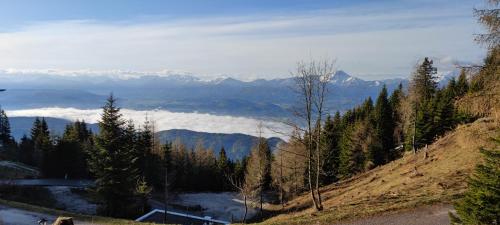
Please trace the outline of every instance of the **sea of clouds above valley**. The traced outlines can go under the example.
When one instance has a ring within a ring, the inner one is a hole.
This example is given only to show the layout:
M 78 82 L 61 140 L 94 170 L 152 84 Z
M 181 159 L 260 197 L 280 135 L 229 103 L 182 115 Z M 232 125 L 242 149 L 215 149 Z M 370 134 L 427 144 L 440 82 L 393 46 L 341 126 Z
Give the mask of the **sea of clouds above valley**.
M 203 113 L 194 113 L 173 112 L 165 110 L 140 110 L 122 109 L 121 112 L 125 119 L 133 121 L 138 127 L 145 122 L 146 118 L 154 122 L 156 131 L 175 129 L 186 129 L 200 132 L 219 133 L 240 133 L 257 136 L 259 135 L 259 124 L 262 123 L 262 137 L 278 137 L 286 139 L 286 136 L 282 133 L 289 133 L 291 128 L 277 121 L 265 121 L 252 118 L 216 115 Z M 72 121 L 83 120 L 89 123 L 96 123 L 101 119 L 102 109 L 82 109 L 70 108 L 51 107 L 47 108 L 26 109 L 16 110 L 10 110 L 6 112 L 11 117 L 49 117 L 66 119 Z

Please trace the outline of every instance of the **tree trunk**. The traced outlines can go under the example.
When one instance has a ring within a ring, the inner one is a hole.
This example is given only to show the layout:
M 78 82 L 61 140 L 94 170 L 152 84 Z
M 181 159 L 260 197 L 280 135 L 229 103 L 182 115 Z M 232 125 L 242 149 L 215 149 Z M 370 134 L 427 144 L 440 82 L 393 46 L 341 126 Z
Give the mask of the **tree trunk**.
M 320 148 L 320 143 L 321 135 L 320 137 L 321 131 L 321 125 L 319 125 L 318 128 L 317 140 L 316 147 L 316 187 L 315 187 L 318 200 L 318 206 L 315 208 L 319 211 L 321 211 L 323 209 L 321 196 L 320 191 L 320 180 L 321 166 L 320 159 L 321 155 Z
M 165 209 L 164 218 L 164 223 L 167 224 L 167 211 L 168 195 L 168 168 L 166 165 L 165 170 L 165 182 L 164 203 L 164 211 Z
M 263 213 L 263 191 L 261 187 L 260 196 L 260 216 L 262 219 Z
M 284 155 L 280 154 L 280 203 L 283 209 L 284 207 L 284 202 L 283 198 L 284 200 L 283 187 L 283 156 Z
M 309 146 L 308 169 L 308 184 L 312 200 L 317 210 L 318 208 L 318 203 L 315 194 L 315 190 L 314 190 L 312 182 L 313 182 L 312 175 L 312 153 L 311 149 L 312 149 L 311 143 L 309 143 L 308 146 Z M 311 141 L 310 137 L 309 140 Z
M 248 210 L 247 201 L 247 197 L 248 196 L 244 195 L 244 201 L 245 211 L 243 219 L 243 223 L 246 223 L 246 219 Z
M 414 122 L 413 126 L 414 126 L 413 130 L 412 145 L 413 151 L 415 155 L 417 151 L 416 144 L 416 125 L 417 119 L 418 107 L 419 106 L 415 105 L 415 109 Z

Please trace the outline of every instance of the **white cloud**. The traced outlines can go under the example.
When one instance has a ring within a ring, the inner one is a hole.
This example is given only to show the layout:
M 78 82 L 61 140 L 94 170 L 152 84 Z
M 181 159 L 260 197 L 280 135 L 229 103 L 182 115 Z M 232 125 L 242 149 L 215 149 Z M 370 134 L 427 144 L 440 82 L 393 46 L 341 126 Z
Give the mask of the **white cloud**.
M 263 124 L 262 136 L 267 137 L 280 137 L 286 139 L 281 133 L 290 131 L 288 127 L 280 123 L 272 121 L 263 121 L 255 119 L 243 117 L 223 116 L 199 113 L 184 113 L 172 112 L 164 110 L 142 111 L 123 109 L 121 111 L 125 119 L 134 121 L 134 124 L 139 125 L 145 122 L 146 117 L 155 122 L 156 130 L 181 129 L 185 129 L 202 132 L 219 133 L 242 133 L 257 136 L 259 122 Z M 101 117 L 102 109 L 89 109 L 85 110 L 73 108 L 60 108 L 55 107 L 51 108 L 26 109 L 20 110 L 10 110 L 6 112 L 10 117 L 27 116 L 52 117 L 65 119 L 73 121 L 78 120 L 84 120 L 89 123 L 97 123 Z
M 0 68 L 40 69 L 53 68 L 57 70 L 80 71 L 90 70 L 97 71 L 116 69 L 123 71 L 161 71 L 166 67 L 204 75 L 229 74 L 241 79 L 286 76 L 297 61 L 311 57 L 327 57 L 338 58 L 339 67 L 363 78 L 372 79 L 368 74 L 408 74 L 416 60 L 425 56 L 445 57 L 450 56 L 469 61 L 478 61 L 484 53 L 473 41 L 472 33 L 479 33 L 479 27 L 472 16 L 472 6 L 455 6 L 450 8 L 430 7 L 419 9 L 390 8 L 386 5 L 382 8 L 366 9 L 358 8 L 335 10 L 313 11 L 296 14 L 268 15 L 254 15 L 212 18 L 197 18 L 186 20 L 166 20 L 143 22 L 126 21 L 119 23 L 92 21 L 58 21 L 38 23 L 11 31 L 0 33 Z

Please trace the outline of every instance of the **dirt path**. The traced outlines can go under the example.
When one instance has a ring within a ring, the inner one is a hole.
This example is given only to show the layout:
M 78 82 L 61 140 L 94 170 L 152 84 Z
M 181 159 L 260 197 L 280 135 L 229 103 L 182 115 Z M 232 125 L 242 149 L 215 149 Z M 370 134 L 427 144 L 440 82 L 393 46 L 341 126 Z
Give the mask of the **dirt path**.
M 403 225 L 449 225 L 450 223 L 449 219 L 448 214 L 454 208 L 450 205 L 437 204 L 439 205 L 425 206 L 413 209 L 380 215 L 376 216 L 337 223 L 334 225 Z

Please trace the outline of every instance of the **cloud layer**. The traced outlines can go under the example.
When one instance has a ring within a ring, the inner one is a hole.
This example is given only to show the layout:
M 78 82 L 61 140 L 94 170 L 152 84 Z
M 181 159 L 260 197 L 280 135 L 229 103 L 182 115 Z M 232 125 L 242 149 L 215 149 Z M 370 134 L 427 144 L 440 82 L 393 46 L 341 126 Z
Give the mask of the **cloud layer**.
M 281 133 L 290 131 L 288 127 L 280 123 L 272 121 L 262 121 L 255 119 L 243 117 L 222 116 L 198 113 L 180 113 L 163 110 L 145 111 L 141 111 L 126 109 L 122 109 L 121 112 L 125 119 L 133 121 L 137 126 L 143 123 L 147 117 L 154 122 L 157 130 L 180 129 L 185 129 L 202 132 L 217 133 L 240 133 L 259 136 L 258 126 L 261 122 L 263 126 L 262 132 L 262 136 L 267 137 L 276 137 L 287 138 Z M 27 116 L 52 117 L 65 119 L 73 121 L 77 120 L 84 120 L 89 123 L 97 123 L 101 117 L 102 109 L 93 109 L 85 110 L 73 108 L 57 108 L 42 108 L 34 109 L 12 110 L 6 112 L 10 117 Z
M 143 21 L 108 22 L 89 20 L 39 22 L 0 33 L 0 68 L 76 70 L 108 70 L 112 69 L 142 71 L 160 71 L 166 68 L 187 71 L 197 74 L 213 75 L 226 74 L 242 79 L 287 76 L 297 61 L 314 57 L 325 57 L 336 58 L 340 68 L 367 79 L 387 78 L 392 75 L 407 75 L 417 60 L 425 56 L 442 58 L 451 56 L 466 61 L 478 61 L 484 53 L 473 41 L 473 34 L 481 32 L 472 15 L 472 5 L 457 4 L 452 7 L 440 7 L 433 4 L 421 4 L 425 6 L 411 9 L 384 5 L 301 12 L 183 19 L 172 20 L 160 18 Z M 379 77 L 369 76 L 377 73 Z

